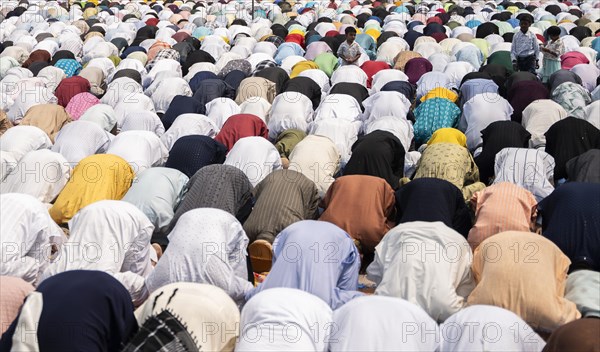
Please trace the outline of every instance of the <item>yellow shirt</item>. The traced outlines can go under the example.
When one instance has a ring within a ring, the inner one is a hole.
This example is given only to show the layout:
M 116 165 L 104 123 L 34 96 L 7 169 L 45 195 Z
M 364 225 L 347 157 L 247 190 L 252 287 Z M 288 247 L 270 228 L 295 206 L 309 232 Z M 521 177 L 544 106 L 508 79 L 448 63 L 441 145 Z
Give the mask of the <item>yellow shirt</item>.
M 134 176 L 133 168 L 123 159 L 115 155 L 105 154 L 96 154 L 83 159 L 78 164 L 74 169 L 71 177 L 66 185 L 57 198 L 54 204 L 49 210 L 49 212 L 54 221 L 60 224 L 68 222 L 79 210 L 92 203 L 102 200 L 118 200 L 122 199 L 130 187 Z

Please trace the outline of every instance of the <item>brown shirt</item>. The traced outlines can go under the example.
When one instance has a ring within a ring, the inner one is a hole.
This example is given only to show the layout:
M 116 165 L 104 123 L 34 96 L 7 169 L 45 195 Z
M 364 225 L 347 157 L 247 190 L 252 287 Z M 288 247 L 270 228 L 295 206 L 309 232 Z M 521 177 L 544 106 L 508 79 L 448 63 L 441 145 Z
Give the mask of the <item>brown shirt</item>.
M 389 220 L 394 218 L 395 200 L 394 191 L 385 179 L 373 176 L 359 175 L 349 175 L 338 178 L 330 187 L 322 203 L 322 207 L 326 209 L 319 220 L 331 222 L 343 229 L 354 239 L 360 242 L 362 249 L 369 253 L 373 252 L 375 247 L 390 229 L 392 224 Z

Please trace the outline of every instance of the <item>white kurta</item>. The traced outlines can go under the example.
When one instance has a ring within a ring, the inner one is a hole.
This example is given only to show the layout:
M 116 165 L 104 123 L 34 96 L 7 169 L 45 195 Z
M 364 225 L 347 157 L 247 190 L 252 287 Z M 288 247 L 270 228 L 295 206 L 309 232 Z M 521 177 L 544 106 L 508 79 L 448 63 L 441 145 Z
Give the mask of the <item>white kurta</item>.
M 0 195 L 0 226 L 1 232 L 0 241 L 1 245 L 2 265 L 0 265 L 0 275 L 18 277 L 34 285 L 38 283 L 39 276 L 51 261 L 51 245 L 56 244 L 60 246 L 65 238 L 64 233 L 52 219 L 49 215 L 45 205 L 33 197 L 25 194 L 11 193 Z
M 146 286 L 150 293 L 165 285 L 176 282 L 191 282 L 211 284 L 224 290 L 240 306 L 244 301 L 245 293 L 254 287 L 247 279 L 246 248 L 249 241 L 241 225 L 233 215 L 219 209 L 199 208 L 184 213 L 178 220 L 169 237 L 169 246 L 146 281 Z
M 376 247 L 374 260 L 367 269 L 368 278 L 378 284 L 375 294 L 401 298 L 420 306 L 435 320 L 439 322 L 443 321 L 466 305 L 466 299 L 474 287 L 474 281 L 471 273 L 472 253 L 466 238 L 440 222 L 409 222 L 401 224 L 390 230 Z
M 275 146 L 263 137 L 246 137 L 238 140 L 228 153 L 224 164 L 233 166 L 243 171 L 248 178 L 252 185 L 254 187 L 264 179 L 271 172 L 282 168 L 280 155 Z
M 104 200 L 90 204 L 79 211 L 69 222 L 70 234 L 69 238 L 62 247 L 60 254 L 56 260 L 48 266 L 41 276 L 40 282 L 59 273 L 71 270 L 97 270 L 106 272 L 113 275 L 128 289 L 134 302 L 141 302 L 147 295 L 144 286 L 144 279 L 152 270 L 150 255 L 151 248 L 150 241 L 154 227 L 143 213 L 133 205 L 124 201 Z
M 240 336 L 234 351 L 304 351 L 324 352 L 328 350 L 328 343 L 337 336 L 331 336 L 331 332 L 336 330 L 332 323 L 333 313 L 330 307 L 321 299 L 309 293 L 297 289 L 287 288 L 272 288 L 259 293 L 250 299 L 242 310 Z
M 408 76 L 403 72 L 399 70 L 393 69 L 387 69 L 377 72 L 372 78 L 372 84 L 371 88 L 374 93 L 380 91 L 383 86 L 388 83 L 394 81 L 403 81 L 408 82 Z
M 346 94 L 330 94 L 320 104 L 315 113 L 315 121 L 327 119 L 342 119 L 350 122 L 359 121 L 359 122 L 363 120 L 362 111 L 358 102 L 354 97 Z
M 313 122 L 310 127 L 309 134 L 327 137 L 334 142 L 341 156 L 341 167 L 343 168 L 350 158 L 352 145 L 357 141 L 359 132 L 361 127 L 361 121 L 356 121 L 352 122 L 344 119 L 324 119 Z

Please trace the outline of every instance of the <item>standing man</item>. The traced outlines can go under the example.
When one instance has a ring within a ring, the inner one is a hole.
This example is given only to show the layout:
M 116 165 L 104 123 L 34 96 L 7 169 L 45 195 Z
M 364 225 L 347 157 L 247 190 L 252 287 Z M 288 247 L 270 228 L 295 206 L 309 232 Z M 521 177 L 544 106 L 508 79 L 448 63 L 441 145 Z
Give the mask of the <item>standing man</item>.
M 512 40 L 511 53 L 511 57 L 514 69 L 520 71 L 527 71 L 536 74 L 536 69 L 539 68 L 538 56 L 539 52 L 539 46 L 537 40 L 537 38 L 533 32 L 529 31 L 529 28 L 533 21 L 533 17 L 528 14 L 523 14 L 520 20 L 520 31 L 516 32 Z

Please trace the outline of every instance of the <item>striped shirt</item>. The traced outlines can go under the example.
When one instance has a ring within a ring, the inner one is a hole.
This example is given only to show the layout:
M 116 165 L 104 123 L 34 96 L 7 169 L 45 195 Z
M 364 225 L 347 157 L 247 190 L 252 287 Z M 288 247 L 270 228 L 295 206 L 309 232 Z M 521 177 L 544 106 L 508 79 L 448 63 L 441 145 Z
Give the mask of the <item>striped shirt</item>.
M 298 221 L 316 218 L 319 198 L 317 188 L 313 181 L 297 171 L 283 169 L 274 171 L 258 184 L 254 191 L 256 202 L 250 215 L 244 224 L 244 229 L 251 243 L 257 239 L 261 239 L 273 242 L 275 238 L 284 228 Z
M 499 233 L 506 231 L 520 231 L 529 232 L 533 229 L 537 202 L 532 193 L 517 185 L 506 182 L 501 182 L 486 188 L 479 192 L 475 193 L 471 201 L 472 207 L 475 211 L 476 220 L 468 235 L 468 241 L 472 248 L 474 249 L 487 238 Z
M 553 178 L 555 163 L 554 158 L 547 153 L 541 150 L 522 148 L 505 148 L 496 154 L 495 163 L 495 178 L 493 183 L 508 182 L 518 185 L 530 191 L 539 202 L 548 195 L 555 189 L 551 181 Z

